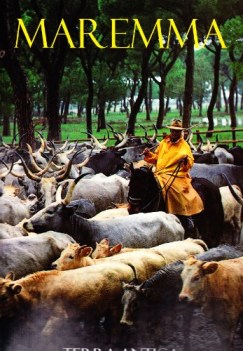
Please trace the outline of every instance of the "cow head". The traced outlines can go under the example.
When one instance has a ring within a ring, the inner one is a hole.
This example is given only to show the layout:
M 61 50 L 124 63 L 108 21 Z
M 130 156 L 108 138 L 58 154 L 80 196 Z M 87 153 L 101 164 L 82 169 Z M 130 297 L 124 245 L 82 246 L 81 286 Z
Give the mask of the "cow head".
M 218 262 L 208 262 L 197 260 L 193 257 L 191 257 L 184 262 L 184 268 L 181 275 L 183 282 L 183 286 L 179 296 L 180 301 L 185 301 L 190 302 L 201 303 L 206 297 L 205 292 L 205 288 L 207 288 L 206 284 L 207 276 L 213 273 L 217 270 L 218 266 Z
M 91 247 L 87 247 L 86 245 L 81 246 L 77 243 L 72 244 L 71 242 L 62 252 L 61 255 L 56 261 L 52 263 L 52 267 L 53 269 L 62 270 L 68 270 L 93 265 L 94 261 L 89 257 L 93 250 Z
M 120 244 L 120 243 L 112 247 L 109 246 L 109 240 L 105 238 L 101 240 L 100 243 L 96 243 L 96 246 L 94 251 L 92 254 L 92 258 L 96 259 L 108 257 L 112 256 L 120 252 L 122 248 L 122 244 Z
M 13 281 L 13 273 L 8 273 L 5 278 L 0 278 L 0 318 L 5 317 L 10 317 L 14 315 L 17 307 L 17 301 L 16 296 L 20 293 L 22 289 L 21 285 L 17 284 Z
M 123 289 L 124 290 L 122 298 L 123 312 L 122 318 L 121 318 L 120 322 L 121 324 L 125 324 L 130 326 L 134 324 L 133 320 L 137 311 L 138 311 L 139 307 L 141 304 L 142 300 L 144 297 L 144 290 L 142 289 L 142 285 L 138 285 L 138 283 L 137 279 L 135 279 L 129 283 L 122 283 Z

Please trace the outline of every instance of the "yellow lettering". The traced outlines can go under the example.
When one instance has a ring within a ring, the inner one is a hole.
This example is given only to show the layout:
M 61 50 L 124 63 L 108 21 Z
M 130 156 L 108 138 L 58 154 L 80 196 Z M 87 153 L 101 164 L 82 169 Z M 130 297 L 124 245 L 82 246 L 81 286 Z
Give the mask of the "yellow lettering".
M 147 48 L 156 29 L 157 28 L 158 39 L 160 48 L 164 48 L 163 43 L 163 39 L 161 25 L 161 19 L 157 19 L 156 23 L 155 24 L 148 40 L 147 39 L 142 28 L 138 19 L 133 19 L 134 23 L 134 28 L 132 41 L 131 48 L 134 48 L 134 46 L 136 30 L 138 30 L 144 44 L 146 48 Z
M 84 35 L 88 35 L 96 46 L 101 49 L 108 47 L 106 46 L 102 46 L 93 34 L 93 33 L 96 29 L 97 28 L 97 24 L 95 20 L 91 19 L 80 19 L 80 44 L 79 48 L 85 48 L 84 37 Z M 84 26 L 85 22 L 86 21 L 87 21 L 91 22 L 92 26 L 92 28 L 90 32 L 85 32 Z
M 193 19 L 187 32 L 184 41 L 180 35 L 176 25 L 173 19 L 167 19 L 170 21 L 170 25 L 168 33 L 168 36 L 167 47 L 165 48 L 169 48 L 170 44 L 171 30 L 173 27 L 173 30 L 178 41 L 181 47 L 182 48 L 185 44 L 185 43 L 188 38 L 188 34 L 191 29 L 192 28 L 194 40 L 194 46 L 195 48 L 199 48 L 199 44 L 197 30 L 196 23 L 197 19 Z
M 222 48 L 224 49 L 228 48 L 227 47 L 224 41 L 218 26 L 216 21 L 217 20 L 213 19 L 212 23 L 206 37 L 204 41 L 204 46 L 203 44 L 204 48 L 207 43 L 209 36 L 217 36 Z M 212 27 L 216 31 L 211 33 Z
M 117 46 L 116 43 L 116 35 L 126 35 L 126 32 L 116 32 L 116 21 L 124 21 L 128 22 L 128 19 L 111 19 L 111 48 L 130 48 L 130 45 L 122 47 L 121 46 Z
M 50 48 L 53 48 L 57 38 L 57 36 L 62 35 L 66 36 L 67 40 L 69 44 L 70 48 L 75 48 L 75 47 L 71 38 L 70 34 L 68 30 L 65 22 L 64 19 L 62 19 L 59 26 L 55 36 L 51 45 Z M 64 31 L 60 33 L 61 27 L 63 30 Z
M 28 33 L 24 23 L 22 19 L 19 18 L 18 20 L 18 24 L 16 40 L 14 48 L 18 48 L 19 47 L 18 45 L 19 41 L 20 29 L 22 29 L 22 31 L 29 46 L 31 48 L 38 32 L 40 28 L 42 28 L 41 29 L 43 48 L 48 48 L 46 35 L 45 24 L 45 19 L 41 19 L 39 24 L 34 35 L 32 41 Z

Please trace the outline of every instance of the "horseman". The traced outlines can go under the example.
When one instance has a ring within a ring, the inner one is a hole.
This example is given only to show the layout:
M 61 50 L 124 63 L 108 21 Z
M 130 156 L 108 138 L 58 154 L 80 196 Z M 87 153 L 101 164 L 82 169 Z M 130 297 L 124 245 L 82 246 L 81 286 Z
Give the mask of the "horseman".
M 154 174 L 161 187 L 163 196 L 166 206 L 166 211 L 169 213 L 175 214 L 180 220 L 187 234 L 193 231 L 194 227 L 194 224 L 191 216 L 199 213 L 204 210 L 203 202 L 198 194 L 191 184 L 191 178 L 189 172 L 194 163 L 194 159 L 190 147 L 183 137 L 183 129 L 181 120 L 175 119 L 168 128 L 170 129 L 170 134 L 164 138 L 154 152 L 152 152 L 147 148 L 144 149 L 143 154 L 145 155 L 144 160 L 149 163 L 156 165 L 156 168 Z

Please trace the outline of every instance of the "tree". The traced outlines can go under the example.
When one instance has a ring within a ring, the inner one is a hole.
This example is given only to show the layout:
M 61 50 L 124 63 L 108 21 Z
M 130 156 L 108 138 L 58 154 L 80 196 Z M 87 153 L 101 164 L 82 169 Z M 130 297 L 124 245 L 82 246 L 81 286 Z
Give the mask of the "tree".
M 243 79 L 243 71 L 242 67 L 243 57 L 243 45 L 242 41 L 243 21 L 243 16 L 235 16 L 237 17 L 227 20 L 224 25 L 223 30 L 226 40 L 228 46 L 228 50 L 229 56 L 231 62 L 230 66 L 232 74 L 231 78 L 229 98 L 229 108 L 231 120 L 231 127 L 234 128 L 237 126 L 237 122 L 236 118 L 234 97 L 236 92 L 237 84 L 238 79 Z
M 48 122 L 48 134 L 47 138 L 50 140 L 57 139 L 61 139 L 61 118 L 59 114 L 59 91 L 65 64 L 65 60 L 69 47 L 67 39 L 65 36 L 59 35 L 53 48 L 49 49 L 44 49 L 39 37 L 36 37 L 31 48 L 28 47 L 28 51 L 37 59 L 44 76 L 45 88 L 45 93 L 46 115 Z M 47 1 L 45 2 L 37 0 L 29 0 L 21 3 L 22 14 L 26 16 L 28 24 L 28 29 L 30 33 L 35 33 L 37 27 L 40 20 L 44 18 L 45 22 L 46 31 L 50 40 L 53 40 L 60 24 L 61 20 L 64 19 L 65 23 L 71 34 L 77 35 L 74 23 L 78 23 L 78 19 L 82 14 L 87 1 L 67 0 L 64 2 L 61 0 Z M 21 49 L 27 49 L 25 43 L 21 42 Z
M 27 143 L 33 146 L 34 144 L 34 132 L 32 120 L 32 100 L 28 84 L 28 80 L 19 58 L 19 52 L 15 50 L 13 44 L 14 40 L 13 35 L 14 35 L 13 28 L 16 29 L 15 21 L 17 17 L 20 17 L 20 12 L 17 1 L 12 0 L 3 0 L 1 4 L 0 21 L 0 49 L 4 51 L 5 55 L 1 58 L 1 63 L 6 70 L 10 79 L 13 89 L 15 110 L 14 112 L 15 118 L 17 122 L 19 135 L 22 140 L 22 147 Z

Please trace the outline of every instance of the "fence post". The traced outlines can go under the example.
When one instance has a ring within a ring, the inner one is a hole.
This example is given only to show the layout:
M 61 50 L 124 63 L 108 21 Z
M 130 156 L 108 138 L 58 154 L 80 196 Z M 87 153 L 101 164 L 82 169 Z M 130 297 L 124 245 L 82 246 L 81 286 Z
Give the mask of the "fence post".
M 233 147 L 236 146 L 237 143 L 235 142 L 236 138 L 236 132 L 235 128 L 232 128 L 232 136 L 233 144 L 232 142 Z

